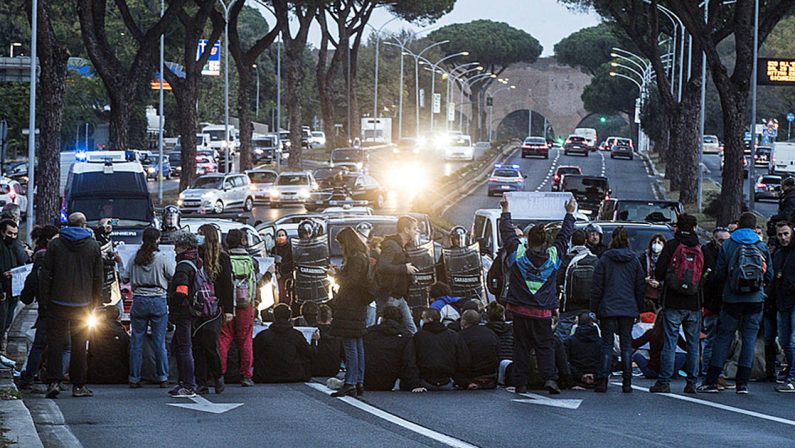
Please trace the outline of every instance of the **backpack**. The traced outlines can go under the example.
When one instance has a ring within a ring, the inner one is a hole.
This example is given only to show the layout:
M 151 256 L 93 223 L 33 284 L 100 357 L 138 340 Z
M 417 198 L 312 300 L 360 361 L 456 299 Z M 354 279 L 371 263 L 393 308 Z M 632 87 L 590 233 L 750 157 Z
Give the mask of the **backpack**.
M 566 270 L 563 288 L 564 294 L 564 298 L 563 311 L 570 311 L 568 307 L 573 306 L 577 309 L 588 309 L 590 301 L 591 288 L 594 272 L 599 259 L 594 254 L 586 253 L 586 255 L 575 257 Z
M 236 308 L 245 307 L 251 304 L 255 296 L 255 291 L 256 285 L 254 273 L 255 268 L 253 258 L 247 255 L 231 255 L 230 258 L 232 269 L 232 277 L 234 304 Z
M 735 252 L 729 270 L 729 286 L 732 292 L 739 294 L 747 294 L 756 292 L 761 290 L 763 286 L 764 275 L 766 268 L 764 254 L 753 244 L 740 244 L 738 248 Z
M 673 254 L 666 274 L 665 281 L 666 287 L 682 295 L 695 295 L 698 293 L 702 277 L 704 266 L 704 258 L 700 246 L 690 246 L 680 243 L 675 250 Z
M 189 308 L 191 316 L 202 318 L 212 318 L 218 315 L 219 311 L 219 304 L 215 293 L 213 284 L 203 268 L 198 268 L 196 264 L 189 260 L 184 260 L 179 263 L 188 263 L 195 271 L 193 286 L 194 293 L 189 299 Z

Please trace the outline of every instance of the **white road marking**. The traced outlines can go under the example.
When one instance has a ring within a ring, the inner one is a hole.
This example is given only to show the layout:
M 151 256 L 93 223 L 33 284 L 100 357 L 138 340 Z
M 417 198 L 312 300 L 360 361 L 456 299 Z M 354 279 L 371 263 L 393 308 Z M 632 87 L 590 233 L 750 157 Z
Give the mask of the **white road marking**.
M 605 157 L 603 152 L 600 151 L 598 152 L 601 158 L 601 171 L 600 176 L 604 177 L 605 176 L 606 168 L 606 164 Z
M 543 181 L 535 190 L 537 192 L 541 191 L 547 183 L 553 174 L 557 166 L 561 153 L 560 149 L 556 149 L 556 156 L 553 160 L 552 164 L 548 172 Z
M 583 400 L 579 399 L 552 399 L 546 396 L 530 393 L 519 394 L 531 399 L 512 399 L 513 402 L 534 404 L 547 406 L 568 409 L 578 409 Z
M 681 395 L 670 393 L 658 393 L 657 395 L 680 400 L 727 411 L 762 419 L 791 426 L 795 426 L 795 421 L 782 418 L 745 409 L 699 399 L 688 396 Z M 648 388 L 633 385 L 632 388 L 636 390 L 649 392 Z M 612 384 L 621 386 L 621 383 L 613 382 Z
M 360 410 L 416 433 L 451 447 L 458 448 L 477 448 L 477 446 L 452 437 L 442 433 L 437 432 L 394 415 L 351 397 L 342 397 L 338 399 Z M 309 387 L 314 389 L 322 393 L 329 395 L 334 391 L 319 383 L 304 383 Z
M 198 394 L 194 397 L 190 398 L 194 403 L 185 404 L 181 403 L 167 403 L 168 405 L 188 409 L 217 414 L 221 414 L 241 406 L 244 404 L 242 403 L 213 403 Z

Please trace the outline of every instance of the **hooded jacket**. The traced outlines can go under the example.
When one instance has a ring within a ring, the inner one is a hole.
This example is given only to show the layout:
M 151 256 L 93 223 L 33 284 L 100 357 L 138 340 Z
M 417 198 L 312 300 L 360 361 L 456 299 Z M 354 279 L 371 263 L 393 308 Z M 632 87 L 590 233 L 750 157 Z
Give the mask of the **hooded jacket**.
M 520 241 L 515 232 L 510 213 L 502 213 L 500 221 L 500 234 L 508 255 L 506 259 L 509 271 L 509 283 L 506 301 L 509 306 L 513 305 L 513 312 L 517 307 L 534 308 L 545 310 L 555 310 L 558 306 L 557 294 L 558 294 L 556 273 L 561 263 L 560 256 L 567 251 L 570 238 L 574 230 L 574 218 L 572 214 L 566 214 L 559 232 L 553 244 L 543 253 L 530 252 Z
M 467 387 L 467 377 L 463 374 L 469 368 L 470 358 L 468 348 L 459 334 L 447 328 L 441 322 L 430 322 L 422 326 L 421 330 L 416 333 L 413 338 L 416 357 L 416 365 L 419 371 L 419 377 L 426 382 L 436 386 L 442 386 L 448 384 L 452 380 L 460 386 Z
M 489 321 L 484 325 L 496 334 L 499 340 L 499 349 L 498 356 L 500 360 L 512 360 L 513 355 L 514 337 L 512 324 L 504 321 Z
M 309 326 L 316 326 L 320 333 L 320 338 L 317 342 L 317 346 L 312 359 L 312 376 L 319 377 L 329 377 L 337 375 L 340 369 L 340 365 L 343 358 L 343 348 L 341 339 L 331 335 L 330 324 L 318 324 Z
M 790 188 L 779 201 L 779 206 L 778 215 L 782 216 L 785 220 L 791 220 L 791 219 L 795 213 L 795 188 Z
M 132 290 L 134 295 L 150 297 L 166 297 L 169 283 L 174 274 L 175 262 L 171 257 L 160 251 L 156 251 L 153 255 L 153 261 L 147 265 L 138 265 L 132 259 L 129 268 L 129 278 Z
M 364 337 L 365 369 L 364 385 L 367 390 L 373 390 L 388 391 L 392 390 L 397 379 L 400 379 L 400 386 L 402 390 L 410 390 L 420 386 L 417 368 L 415 362 L 415 354 L 411 334 L 403 334 L 403 326 L 395 321 L 388 319 L 376 326 L 370 327 Z
M 405 298 L 408 293 L 408 288 L 412 281 L 412 277 L 406 272 L 405 264 L 410 262 L 409 256 L 405 250 L 401 239 L 399 235 L 392 235 L 386 237 L 381 243 L 381 253 L 378 259 L 375 271 L 375 282 L 378 286 L 378 294 L 381 296 L 387 296 L 401 298 Z
M 701 246 L 704 259 L 704 272 L 706 276 L 702 283 L 703 308 L 714 315 L 719 315 L 722 303 L 723 285 L 717 281 L 715 273 L 720 247 L 713 241 Z
M 605 252 L 599 260 L 595 270 L 593 279 L 590 309 L 600 318 L 609 317 L 637 317 L 642 309 L 645 296 L 645 277 L 638 258 L 631 248 L 614 248 Z
M 195 295 L 195 288 L 194 283 L 197 270 L 188 263 L 181 263 L 181 261 L 190 261 L 199 269 L 203 266 L 196 249 L 192 249 L 184 252 L 176 256 L 176 264 L 174 274 L 169 285 L 168 300 L 169 318 L 191 318 L 190 306 L 190 299 Z
M 268 329 L 262 331 L 253 340 L 254 366 L 253 381 L 260 383 L 284 383 L 308 381 L 311 377 L 311 368 L 310 364 L 314 351 L 301 332 L 295 329 L 289 321 L 277 321 L 272 323 Z
M 487 376 L 496 375 L 499 362 L 499 349 L 500 343 L 499 339 L 495 333 L 484 325 L 477 324 L 461 330 L 460 335 L 466 345 L 470 355 L 470 362 L 469 367 L 465 369 L 466 383 L 471 383 L 474 379 Z
M 663 283 L 662 302 L 663 307 L 667 309 L 675 309 L 695 311 L 700 310 L 699 295 L 683 295 L 667 287 L 664 283 L 673 256 L 678 246 L 683 244 L 689 247 L 699 246 L 700 242 L 694 232 L 686 231 L 677 231 L 673 239 L 666 241 L 663 249 L 658 258 L 654 273 L 656 280 Z
M 795 248 L 791 242 L 788 246 L 779 247 L 773 256 L 773 269 L 775 273 L 775 278 L 768 286 L 768 296 L 773 300 L 778 311 L 785 311 L 791 309 L 795 304 Z
M 580 381 L 581 377 L 586 374 L 597 374 L 599 370 L 601 362 L 601 339 L 596 325 L 578 325 L 573 335 L 565 341 L 565 345 L 568 359 L 575 381 Z
M 736 267 L 730 265 L 733 261 L 739 248 L 743 244 L 753 245 L 763 254 L 767 268 L 764 275 L 764 284 L 770 284 L 774 277 L 774 269 L 771 257 L 767 247 L 760 239 L 753 229 L 747 228 L 738 228 L 732 233 L 730 238 L 724 242 L 719 253 L 716 269 L 716 273 L 717 281 L 723 284 L 723 303 L 764 303 L 764 289 L 748 294 L 738 294 L 732 291 L 729 280 L 729 272 Z
M 361 338 L 365 333 L 368 304 L 372 301 L 372 297 L 367 288 L 368 284 L 367 280 L 369 261 L 365 255 L 360 254 L 348 259 L 336 278 L 340 286 L 339 291 L 334 299 L 334 318 L 331 325 L 331 334 L 338 337 L 347 338 Z
M 93 234 L 90 230 L 80 227 L 67 227 L 61 230 L 59 237 L 54 239 L 50 242 L 39 272 L 40 290 L 42 298 L 49 303 L 67 307 L 81 307 L 101 304 L 101 298 L 103 282 L 103 262 L 99 245 L 93 238 Z

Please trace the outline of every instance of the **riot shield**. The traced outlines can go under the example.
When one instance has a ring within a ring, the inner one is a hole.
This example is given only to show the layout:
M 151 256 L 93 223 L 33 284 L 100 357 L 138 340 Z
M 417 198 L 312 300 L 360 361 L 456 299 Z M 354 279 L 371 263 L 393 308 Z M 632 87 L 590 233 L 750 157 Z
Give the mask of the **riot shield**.
M 308 240 L 295 238 L 291 240 L 294 266 L 294 300 L 300 303 L 309 301 L 318 303 L 328 301 L 330 297 L 330 282 L 327 271 L 329 264 L 329 250 L 326 236 L 320 236 Z
M 443 249 L 443 258 L 446 276 L 453 295 L 466 299 L 477 299 L 486 302 L 481 257 L 478 244 L 474 243 L 468 247 Z
M 421 307 L 427 307 L 429 304 L 429 288 L 435 281 L 435 262 L 433 241 L 428 241 L 427 243 L 409 248 L 407 250 L 411 264 L 420 271 L 414 275 L 414 280 L 409 287 L 408 294 L 406 298 L 408 304 L 410 308 Z

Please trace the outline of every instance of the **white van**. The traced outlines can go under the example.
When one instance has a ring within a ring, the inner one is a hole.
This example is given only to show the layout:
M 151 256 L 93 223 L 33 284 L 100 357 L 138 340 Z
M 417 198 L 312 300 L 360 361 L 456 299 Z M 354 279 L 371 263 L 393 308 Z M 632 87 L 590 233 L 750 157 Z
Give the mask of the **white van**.
M 773 147 L 769 164 L 769 174 L 786 176 L 787 175 L 795 175 L 795 143 L 789 142 L 776 142 Z
M 234 154 L 240 145 L 239 140 L 236 136 L 237 132 L 234 126 L 228 126 L 228 133 L 225 137 L 226 129 L 224 125 L 207 125 L 202 130 L 202 134 L 208 134 L 210 138 L 209 148 L 214 149 L 220 154 L 223 154 L 226 148 L 229 146 L 230 154 Z
M 590 128 L 576 128 L 572 134 L 580 136 L 585 137 L 587 145 L 591 148 L 595 148 L 598 143 L 598 135 L 596 129 Z

